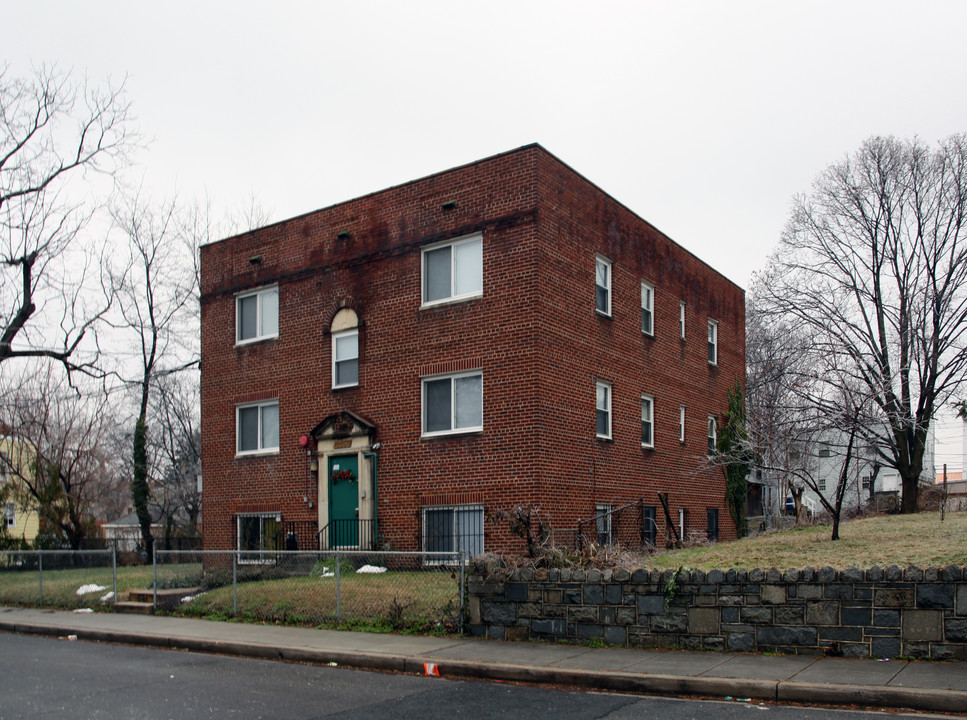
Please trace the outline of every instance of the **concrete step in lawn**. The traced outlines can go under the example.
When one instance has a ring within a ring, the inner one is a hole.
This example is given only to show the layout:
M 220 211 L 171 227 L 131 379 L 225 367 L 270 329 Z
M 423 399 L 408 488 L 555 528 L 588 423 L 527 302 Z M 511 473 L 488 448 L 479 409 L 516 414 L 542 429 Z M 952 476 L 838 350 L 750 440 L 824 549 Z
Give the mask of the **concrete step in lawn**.
M 128 592 L 128 599 L 114 603 L 115 612 L 138 614 L 154 614 L 154 591 L 149 589 L 133 590 Z M 201 589 L 195 586 L 194 588 L 174 588 L 158 589 L 157 594 L 157 609 L 168 610 L 178 607 L 184 598 L 198 594 Z

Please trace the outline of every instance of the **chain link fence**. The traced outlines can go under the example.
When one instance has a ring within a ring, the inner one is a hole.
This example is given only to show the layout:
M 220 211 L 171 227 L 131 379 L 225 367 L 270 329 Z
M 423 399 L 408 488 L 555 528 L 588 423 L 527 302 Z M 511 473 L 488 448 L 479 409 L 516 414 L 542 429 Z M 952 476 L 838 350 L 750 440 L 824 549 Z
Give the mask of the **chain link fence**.
M 208 617 L 235 617 L 257 621 L 293 624 L 322 624 L 392 630 L 409 628 L 424 631 L 463 632 L 465 597 L 465 555 L 453 552 L 297 551 L 159 551 L 155 553 L 153 586 L 155 609 L 177 614 Z
M 423 632 L 462 632 L 464 623 L 466 554 L 457 552 L 293 551 L 238 551 L 156 550 L 150 565 L 118 566 L 119 552 L 110 549 L 70 551 L 0 551 L 0 604 L 100 609 L 110 608 L 118 601 L 150 602 L 156 611 L 217 619 L 234 617 L 256 621 L 394 630 L 411 629 Z
M 46 605 L 71 609 L 111 605 L 118 593 L 117 553 L 112 548 L 99 550 L 0 551 L 0 603 L 12 605 Z M 150 567 L 141 568 L 142 579 L 150 579 Z

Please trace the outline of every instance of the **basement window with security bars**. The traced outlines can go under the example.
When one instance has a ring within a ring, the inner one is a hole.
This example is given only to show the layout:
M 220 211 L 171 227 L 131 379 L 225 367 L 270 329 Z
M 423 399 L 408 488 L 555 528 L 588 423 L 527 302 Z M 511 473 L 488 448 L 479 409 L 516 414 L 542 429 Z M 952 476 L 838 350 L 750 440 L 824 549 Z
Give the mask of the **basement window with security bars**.
M 477 505 L 448 506 L 427 507 L 423 508 L 423 548 L 426 553 L 464 553 L 465 559 L 484 553 L 484 507 Z M 454 561 L 453 555 L 436 555 L 428 554 L 425 559 L 426 564 L 448 564 Z

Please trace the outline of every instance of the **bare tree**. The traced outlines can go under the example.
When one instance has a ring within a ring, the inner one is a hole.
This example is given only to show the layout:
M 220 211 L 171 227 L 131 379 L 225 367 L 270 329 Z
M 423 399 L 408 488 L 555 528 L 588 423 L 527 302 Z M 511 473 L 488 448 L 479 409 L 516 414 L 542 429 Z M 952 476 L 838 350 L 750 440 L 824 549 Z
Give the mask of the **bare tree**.
M 798 198 L 780 244 L 765 273 L 758 278 L 768 310 L 815 337 L 819 354 L 835 358 L 845 382 L 869 397 L 876 414 L 867 427 L 884 463 L 896 469 L 902 481 L 902 511 L 916 512 L 929 428 L 936 411 L 962 387 L 967 373 L 967 245 L 967 136 L 955 135 L 941 142 L 934 152 L 918 139 L 871 138 L 852 156 L 827 168 L 815 181 L 811 195 Z
M 861 455 L 860 448 L 871 449 L 877 440 L 876 425 L 878 420 L 864 387 L 856 382 L 839 366 L 840 356 L 826 352 L 830 342 L 825 332 L 816 329 L 806 334 L 783 323 L 783 318 L 762 313 L 758 305 L 758 294 L 763 290 L 757 284 L 750 295 L 747 313 L 747 381 L 750 440 L 757 470 L 767 477 L 775 478 L 785 497 L 793 497 L 797 524 L 805 519 L 804 496 L 809 490 L 831 519 L 833 539 L 838 539 L 840 521 L 850 490 L 857 485 L 859 472 L 872 461 Z M 856 487 L 857 503 L 862 500 Z
M 152 502 L 165 526 L 166 542 L 176 531 L 195 536 L 201 511 L 201 495 L 198 488 L 198 478 L 201 472 L 201 455 L 199 417 L 199 381 L 196 370 L 170 374 L 158 378 L 152 409 L 152 420 L 159 464 Z
M 4 273 L 0 289 L 0 363 L 13 358 L 46 358 L 61 362 L 68 371 L 96 372 L 92 356 L 77 360 L 83 341 L 91 336 L 112 301 L 112 288 L 100 271 L 98 252 L 79 247 L 94 207 L 77 192 L 71 192 L 71 182 L 87 181 L 93 171 L 111 178 L 125 163 L 137 140 L 123 86 L 91 87 L 51 68 L 40 68 L 28 79 L 17 78 L 5 67 L 0 68 L 0 268 Z
M 160 377 L 198 365 L 196 345 L 197 331 L 190 321 L 196 301 L 197 285 L 194 238 L 187 235 L 174 200 L 154 206 L 136 193 L 125 197 L 111 210 L 116 226 L 127 237 L 129 254 L 123 269 L 119 297 L 124 330 L 132 336 L 137 349 L 138 369 L 132 384 L 137 390 L 137 411 L 133 436 L 133 459 L 132 496 L 141 529 L 144 548 L 150 554 L 153 544 L 150 509 L 152 465 L 149 461 L 149 445 L 148 417 L 152 391 Z
M 3 455 L 0 459 L 9 475 L 15 477 L 37 507 L 50 542 L 56 545 L 64 543 L 75 549 L 96 534 L 95 522 L 99 509 L 110 502 L 110 497 L 117 489 L 109 449 L 110 413 L 106 394 L 99 388 L 85 394 L 68 386 L 63 375 L 58 379 L 49 367 L 46 372 L 18 382 L 14 388 L 4 394 L 0 409 L 0 417 L 20 451 L 19 456 Z
M 759 288 L 754 286 L 747 299 L 746 320 L 746 398 L 748 431 L 755 470 L 766 483 L 775 486 L 781 502 L 792 497 L 797 524 L 803 522 L 807 516 L 802 500 L 805 487 L 799 477 L 806 471 L 808 437 L 802 426 L 801 404 L 798 386 L 809 376 L 808 345 L 802 335 L 778 318 L 763 312 L 758 302 Z

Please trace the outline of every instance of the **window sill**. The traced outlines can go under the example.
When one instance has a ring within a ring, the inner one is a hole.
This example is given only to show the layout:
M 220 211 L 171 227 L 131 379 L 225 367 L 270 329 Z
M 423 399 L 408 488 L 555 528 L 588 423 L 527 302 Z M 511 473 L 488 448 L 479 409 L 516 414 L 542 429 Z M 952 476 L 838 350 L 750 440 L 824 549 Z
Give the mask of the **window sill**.
M 472 294 L 471 295 L 457 296 L 428 302 L 424 302 L 419 306 L 419 310 L 432 309 L 471 301 L 483 297 L 483 292 Z
M 234 347 L 237 348 L 246 347 L 260 343 L 278 339 L 278 334 L 275 335 L 267 336 L 237 341 L 236 342 Z
M 349 384 L 333 386 L 331 388 L 332 391 L 339 391 L 352 389 L 360 387 L 358 382 L 353 384 Z
M 642 336 L 653 340 L 655 336 L 653 332 L 648 332 L 642 331 Z
M 420 437 L 421 440 L 430 440 L 440 438 L 447 438 L 478 434 L 478 435 L 483 433 L 483 427 L 475 427 L 471 428 L 446 431 L 440 431 L 429 433 L 422 433 Z
M 596 315 L 604 319 L 613 320 L 613 317 L 611 313 L 602 311 L 599 309 L 595 308 Z
M 645 450 L 653 451 L 655 448 L 654 444 L 646 444 L 642 443 L 641 446 L 642 449 Z
M 234 459 L 260 458 L 259 457 L 275 456 L 280 454 L 279 448 L 270 448 L 272 449 L 259 450 L 255 451 L 237 452 Z
M 601 442 L 609 443 L 613 443 L 614 441 L 613 437 L 607 436 L 597 435 L 596 434 L 595 439 Z

